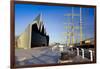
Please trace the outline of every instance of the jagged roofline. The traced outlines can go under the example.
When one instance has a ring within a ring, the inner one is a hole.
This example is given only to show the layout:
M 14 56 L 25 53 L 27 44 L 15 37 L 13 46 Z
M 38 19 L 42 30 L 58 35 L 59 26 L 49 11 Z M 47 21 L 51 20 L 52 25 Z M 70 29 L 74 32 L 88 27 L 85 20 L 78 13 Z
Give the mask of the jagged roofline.
M 39 29 L 41 33 L 43 29 L 44 29 L 44 31 L 45 35 L 46 34 L 46 30 L 43 23 L 42 18 L 42 14 L 39 14 L 34 20 L 32 24 L 32 25 L 35 24 L 37 25 L 38 31 Z M 43 27 L 44 27 L 44 28 L 43 28 Z
M 41 26 L 40 31 L 41 33 L 43 29 L 44 30 L 44 34 L 46 34 L 46 29 L 43 24 L 43 22 L 41 22 Z
M 21 32 L 19 36 L 18 34 L 18 40 L 22 34 L 24 34 L 25 31 L 29 28 L 30 24 L 26 27 L 28 28 L 25 28 L 24 32 Z
M 28 27 L 24 30 L 25 31 L 21 33 L 18 37 L 19 40 L 20 37 L 26 30 L 30 25 L 36 24 L 38 29 L 38 31 L 39 29 L 41 33 L 44 26 L 44 33 L 44 34 L 48 35 L 45 28 L 42 20 L 42 15 L 40 13 L 33 21 L 33 22 L 28 25 Z M 38 24 L 39 21 L 40 24 Z

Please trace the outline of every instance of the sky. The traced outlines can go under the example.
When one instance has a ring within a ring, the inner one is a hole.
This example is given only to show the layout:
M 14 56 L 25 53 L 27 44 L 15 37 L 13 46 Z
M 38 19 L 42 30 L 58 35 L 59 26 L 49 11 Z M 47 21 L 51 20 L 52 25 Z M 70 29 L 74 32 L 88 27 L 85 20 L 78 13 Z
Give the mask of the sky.
M 63 34 L 66 32 L 68 32 L 68 29 L 65 29 L 65 26 L 68 27 L 68 24 L 71 23 L 71 16 L 67 17 L 69 16 L 63 16 L 66 14 L 71 14 L 72 12 L 72 7 L 70 6 L 51 6 L 41 5 L 25 4 L 15 4 L 15 33 L 17 36 L 21 34 L 23 31 L 24 33 L 25 28 L 27 28 L 28 24 L 32 23 L 35 18 L 41 13 L 42 13 L 42 15 L 43 23 L 46 29 L 46 31 L 50 38 L 50 43 L 55 43 L 53 42 L 62 43 L 66 43 L 67 41 L 67 36 Z M 94 37 L 94 8 L 82 8 L 82 17 L 83 33 L 83 39 L 92 38 Z M 73 20 L 74 26 L 79 26 L 79 18 L 81 17 L 77 16 L 74 16 Z M 74 9 L 73 13 L 76 14 L 80 14 L 80 7 L 73 7 L 73 11 Z M 79 34 L 79 30 L 77 29 L 76 28 L 75 33 Z M 79 42 L 79 36 L 75 36 L 75 40 L 77 38 Z

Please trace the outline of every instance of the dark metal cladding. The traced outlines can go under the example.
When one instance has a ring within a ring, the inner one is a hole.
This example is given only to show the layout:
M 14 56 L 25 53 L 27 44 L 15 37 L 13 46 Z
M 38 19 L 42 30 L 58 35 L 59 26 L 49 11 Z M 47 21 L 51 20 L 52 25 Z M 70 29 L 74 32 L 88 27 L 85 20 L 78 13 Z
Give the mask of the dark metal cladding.
M 32 24 L 32 28 L 30 29 L 32 29 L 31 34 L 31 48 L 36 47 L 44 46 L 48 46 L 49 44 L 49 37 L 50 36 L 46 35 L 46 32 L 43 24 L 41 20 L 41 15 L 39 14 L 34 21 L 36 21 L 36 23 Z

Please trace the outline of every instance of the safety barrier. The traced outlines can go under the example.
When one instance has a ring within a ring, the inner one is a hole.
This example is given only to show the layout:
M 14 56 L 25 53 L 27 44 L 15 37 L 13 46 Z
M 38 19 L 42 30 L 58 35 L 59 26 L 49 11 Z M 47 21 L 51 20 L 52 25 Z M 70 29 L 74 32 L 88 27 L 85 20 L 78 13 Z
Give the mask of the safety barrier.
M 76 48 L 76 50 L 77 56 L 81 55 L 83 59 L 86 58 L 90 59 L 90 61 L 93 61 L 93 51 L 91 50 L 80 48 Z

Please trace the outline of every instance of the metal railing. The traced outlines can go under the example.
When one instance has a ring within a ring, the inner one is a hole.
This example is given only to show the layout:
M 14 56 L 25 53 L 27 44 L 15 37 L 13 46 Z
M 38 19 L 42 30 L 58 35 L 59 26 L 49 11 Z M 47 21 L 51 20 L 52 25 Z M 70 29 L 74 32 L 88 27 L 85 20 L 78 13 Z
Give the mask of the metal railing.
M 87 58 L 91 61 L 93 61 L 93 50 L 86 49 L 82 48 L 76 48 L 77 53 L 76 51 L 77 55 L 78 56 L 82 56 L 83 60 L 85 58 Z

